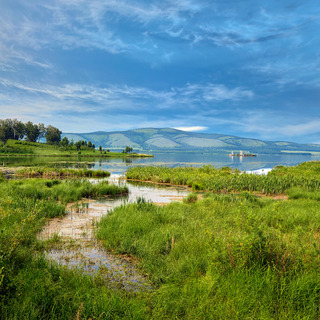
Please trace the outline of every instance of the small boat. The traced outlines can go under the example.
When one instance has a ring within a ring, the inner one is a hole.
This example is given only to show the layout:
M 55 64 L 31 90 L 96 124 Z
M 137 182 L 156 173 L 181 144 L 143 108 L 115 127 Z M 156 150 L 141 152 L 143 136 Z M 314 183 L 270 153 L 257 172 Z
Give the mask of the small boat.
M 240 153 L 233 153 L 233 152 L 230 154 L 227 155 L 233 157 L 235 156 L 238 157 L 255 157 L 258 155 L 249 153 L 243 153 L 241 150 Z

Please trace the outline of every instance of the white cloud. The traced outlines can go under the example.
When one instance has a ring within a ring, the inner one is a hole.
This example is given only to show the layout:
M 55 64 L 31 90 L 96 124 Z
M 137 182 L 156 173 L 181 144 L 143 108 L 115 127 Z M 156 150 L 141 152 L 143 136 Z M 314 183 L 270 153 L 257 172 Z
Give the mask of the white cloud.
M 191 132 L 198 131 L 204 131 L 208 129 L 208 127 L 198 126 L 192 126 L 190 127 L 175 127 L 174 129 L 180 130 L 183 131 Z

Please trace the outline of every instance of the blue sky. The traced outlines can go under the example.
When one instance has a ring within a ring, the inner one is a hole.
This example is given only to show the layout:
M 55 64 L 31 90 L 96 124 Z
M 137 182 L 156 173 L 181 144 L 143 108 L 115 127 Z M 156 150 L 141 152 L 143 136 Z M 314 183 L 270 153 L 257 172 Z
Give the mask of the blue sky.
M 300 0 L 267 1 L 253 0 L 174 0 L 153 1 L 104 0 L 0 0 L 0 118 L 17 118 L 23 121 L 41 122 L 56 126 L 65 132 L 83 132 L 125 130 L 144 127 L 170 127 L 209 133 L 218 133 L 270 140 L 282 140 L 320 144 L 320 6 L 316 1 Z

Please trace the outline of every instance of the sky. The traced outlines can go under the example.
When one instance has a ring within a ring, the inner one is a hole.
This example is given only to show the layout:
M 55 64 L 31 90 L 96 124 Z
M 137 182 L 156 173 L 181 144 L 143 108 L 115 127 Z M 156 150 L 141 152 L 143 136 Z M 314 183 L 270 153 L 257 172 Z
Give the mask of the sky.
M 139 128 L 173 128 L 206 133 L 216 133 L 268 140 L 293 141 L 303 143 L 320 143 L 320 7 L 318 1 L 300 0 L 265 1 L 257 0 L 164 0 L 160 1 L 102 0 L 0 0 L 0 119 L 16 118 L 24 122 L 30 121 L 55 126 L 64 132 L 82 132 L 127 130 Z

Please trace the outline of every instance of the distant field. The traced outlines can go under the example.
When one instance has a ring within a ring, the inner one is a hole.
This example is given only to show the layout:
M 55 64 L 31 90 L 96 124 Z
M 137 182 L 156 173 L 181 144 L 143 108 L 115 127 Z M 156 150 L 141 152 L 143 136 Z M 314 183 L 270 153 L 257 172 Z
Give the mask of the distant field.
M 0 148 L 0 155 L 3 156 L 7 155 L 14 156 L 23 156 L 27 155 L 38 156 L 56 156 L 73 157 L 77 156 L 96 157 L 150 157 L 150 155 L 142 154 L 131 153 L 115 152 L 108 152 L 105 150 L 101 151 L 86 147 L 82 146 L 80 151 L 77 150 L 75 146 L 62 147 L 55 145 L 51 145 L 43 143 L 36 143 L 23 141 L 9 140 L 6 144 L 5 148 Z

